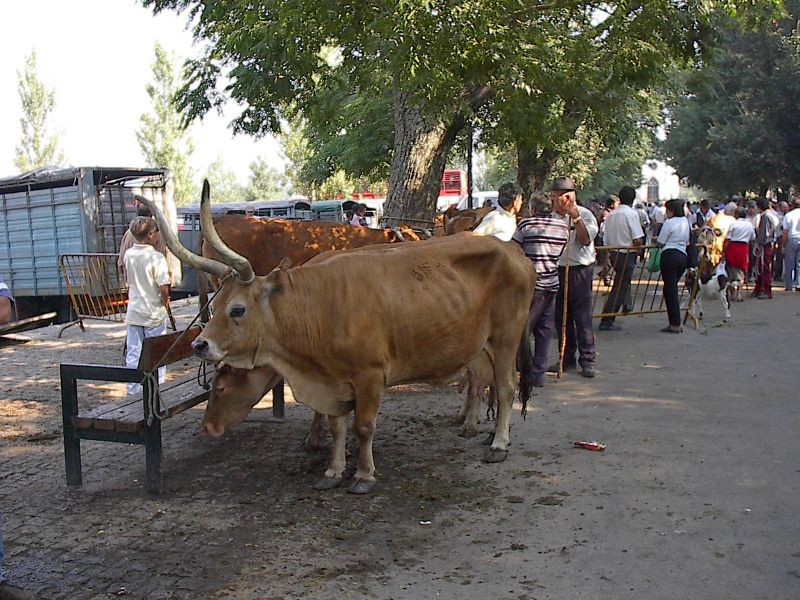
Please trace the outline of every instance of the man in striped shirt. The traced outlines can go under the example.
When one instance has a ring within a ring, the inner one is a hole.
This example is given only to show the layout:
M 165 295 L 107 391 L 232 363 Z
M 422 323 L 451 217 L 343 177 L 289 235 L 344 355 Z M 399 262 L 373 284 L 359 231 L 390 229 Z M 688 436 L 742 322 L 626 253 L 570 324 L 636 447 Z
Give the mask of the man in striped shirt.
M 537 277 L 529 315 L 528 326 L 534 337 L 533 367 L 530 379 L 534 387 L 543 387 L 550 341 L 555 329 L 555 303 L 559 284 L 557 263 L 569 237 L 569 230 L 567 224 L 560 215 L 566 214 L 569 207 L 562 201 L 563 196 L 555 196 L 553 201 L 549 196 L 536 194 L 531 200 L 533 216 L 520 222 L 512 239 L 521 245 L 524 254 L 533 262 Z

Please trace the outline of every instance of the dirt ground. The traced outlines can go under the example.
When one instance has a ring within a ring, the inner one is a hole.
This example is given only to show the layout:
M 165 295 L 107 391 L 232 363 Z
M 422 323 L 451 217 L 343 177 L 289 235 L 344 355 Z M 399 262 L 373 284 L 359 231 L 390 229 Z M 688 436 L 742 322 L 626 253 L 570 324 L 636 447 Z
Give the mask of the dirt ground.
M 568 372 L 563 379 L 548 377 L 525 421 L 515 412 L 508 461 L 483 465 L 479 439 L 463 439 L 450 421 L 461 401 L 454 390 L 407 385 L 386 392 L 374 447 L 379 483 L 372 495 L 357 498 L 340 489 L 319 493 L 310 487 L 324 469 L 327 452 L 309 454 L 299 449 L 311 412 L 289 401 L 285 423 L 271 422 L 267 400 L 242 425 L 221 440 L 209 440 L 198 434 L 202 405 L 164 423 L 164 494 L 155 497 L 145 492 L 143 447 L 83 441 L 83 488 L 67 489 L 64 477 L 58 362 L 121 364 L 124 326 L 93 321 L 85 333 L 73 326 L 58 340 L 56 326 L 0 340 L 0 495 L 9 577 L 44 599 L 127 598 L 346 599 L 720 599 L 795 599 L 800 597 L 800 416 L 797 373 L 800 362 L 800 294 L 777 292 L 773 301 L 750 300 L 733 306 L 734 323 L 719 326 L 720 306 L 706 306 L 707 331 L 660 334 L 666 315 L 622 318 L 623 331 L 598 333 L 598 375 L 592 381 Z M 102 388 L 80 387 L 88 405 L 106 395 L 123 395 L 121 385 Z M 608 445 L 604 453 L 572 448 L 575 440 L 598 440 Z M 176 311 L 185 326 L 195 307 L 185 306 Z

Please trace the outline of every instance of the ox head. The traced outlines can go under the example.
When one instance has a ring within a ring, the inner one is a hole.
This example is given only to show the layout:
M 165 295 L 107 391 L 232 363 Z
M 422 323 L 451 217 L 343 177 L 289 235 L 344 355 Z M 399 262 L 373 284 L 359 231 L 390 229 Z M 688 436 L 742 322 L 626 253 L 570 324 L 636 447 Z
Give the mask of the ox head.
M 214 438 L 222 436 L 226 430 L 233 428 L 244 420 L 251 410 L 268 391 L 280 383 L 282 377 L 270 367 L 262 367 L 250 370 L 238 369 L 223 364 L 216 370 L 211 392 L 202 421 L 202 429 L 204 433 Z
M 223 282 L 213 301 L 214 314 L 201 334 L 192 343 L 194 353 L 202 359 L 212 362 L 224 362 L 233 367 L 252 370 L 266 335 L 269 298 L 283 287 L 283 280 L 288 263 L 287 258 L 267 277 L 256 277 L 249 261 L 226 246 L 215 230 L 211 214 L 208 182 L 204 181 L 200 213 L 203 236 L 216 252 L 222 262 L 197 255 L 185 248 L 167 225 L 163 216 L 154 204 L 146 199 L 142 198 L 159 222 L 166 244 L 179 259 L 198 269 L 218 276 Z

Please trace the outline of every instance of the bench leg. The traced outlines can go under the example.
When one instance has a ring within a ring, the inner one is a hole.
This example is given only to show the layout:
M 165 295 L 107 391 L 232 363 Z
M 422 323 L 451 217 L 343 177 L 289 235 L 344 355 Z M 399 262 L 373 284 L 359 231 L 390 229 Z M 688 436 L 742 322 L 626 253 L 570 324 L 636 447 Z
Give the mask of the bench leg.
M 150 379 L 146 379 L 143 383 L 143 412 L 146 425 L 144 431 L 144 441 L 146 457 L 146 480 L 148 492 L 161 493 L 162 489 L 161 462 L 162 454 L 161 431 L 161 421 L 151 413 L 147 400 L 152 392 L 152 384 Z M 156 402 L 155 411 L 160 410 L 159 402 Z
M 276 419 L 284 419 L 285 415 L 284 396 L 284 388 L 285 380 L 281 380 L 272 390 L 273 408 L 273 417 Z
M 147 486 L 148 491 L 155 493 L 161 493 L 162 489 L 161 462 L 162 455 L 161 432 L 161 422 L 157 419 L 153 419 L 153 423 L 145 427 L 146 476 Z
M 81 456 L 80 451 L 80 440 L 74 428 L 72 418 L 78 414 L 77 388 L 76 379 L 66 372 L 62 366 L 61 374 L 62 415 L 66 480 L 68 486 L 82 486 Z

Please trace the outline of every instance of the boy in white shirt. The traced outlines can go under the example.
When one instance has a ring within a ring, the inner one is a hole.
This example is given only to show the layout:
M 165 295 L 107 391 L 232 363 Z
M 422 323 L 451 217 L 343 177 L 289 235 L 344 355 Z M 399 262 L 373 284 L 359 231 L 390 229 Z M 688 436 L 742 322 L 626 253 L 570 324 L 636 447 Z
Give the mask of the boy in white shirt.
M 129 229 L 135 240 L 134 245 L 124 254 L 124 263 L 128 284 L 129 299 L 126 316 L 127 338 L 126 367 L 136 368 L 139 362 L 143 340 L 148 337 L 160 336 L 166 332 L 166 318 L 169 305 L 169 288 L 170 278 L 166 258 L 154 248 L 158 239 L 158 229 L 155 221 L 147 217 L 136 217 L 131 222 Z M 128 384 L 128 394 L 141 393 L 141 384 Z M 159 382 L 163 382 L 166 370 L 163 366 L 159 371 Z

